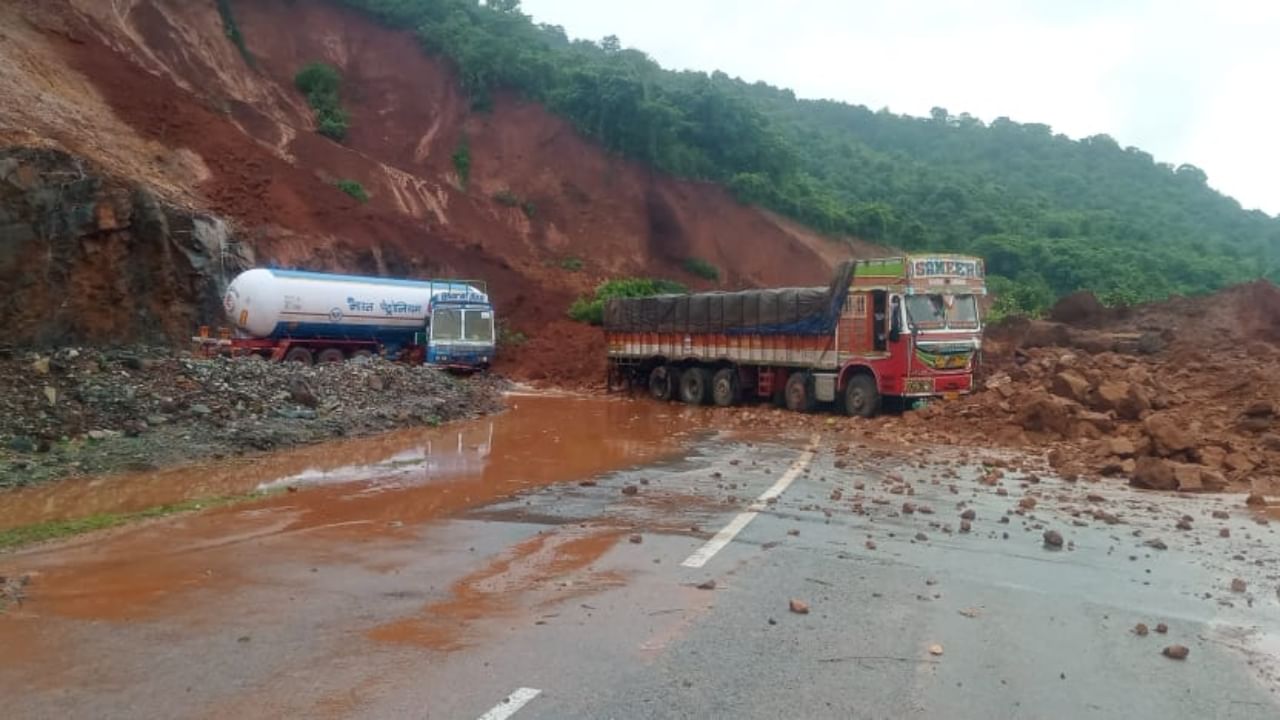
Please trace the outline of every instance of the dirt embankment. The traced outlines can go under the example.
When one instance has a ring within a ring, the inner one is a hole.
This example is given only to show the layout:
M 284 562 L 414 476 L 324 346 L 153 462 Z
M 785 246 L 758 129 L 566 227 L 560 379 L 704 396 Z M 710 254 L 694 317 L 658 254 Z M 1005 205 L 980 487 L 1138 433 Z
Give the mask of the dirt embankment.
M 0 144 L 53 147 L 84 159 L 98 174 L 144 188 L 165 202 L 224 220 L 252 263 L 360 273 L 479 278 L 487 282 L 506 326 L 529 340 L 504 354 L 499 368 L 516 376 L 562 383 L 598 382 L 603 364 L 596 332 L 570 323 L 563 314 L 573 298 L 609 276 L 658 274 L 705 286 L 681 269 L 688 257 L 705 259 L 720 268 L 723 287 L 823 283 L 833 262 L 851 254 L 879 252 L 875 247 L 826 239 L 759 210 L 739 205 L 719 186 L 674 180 L 605 152 L 542 107 L 499 92 L 491 112 L 472 112 L 447 63 L 426 55 L 412 34 L 389 30 L 332 3 L 261 0 L 230 3 L 254 63 L 248 63 L 227 37 L 214 4 L 164 0 L 104 3 L 93 0 L 9 3 L 0 9 L 0 62 L 7 66 L 0 88 L 19 101 L 0 105 Z M 352 116 L 349 137 L 339 144 L 316 134 L 310 110 L 292 84 L 297 70 L 314 60 L 333 64 L 343 76 L 342 103 Z M 362 205 L 332 186 L 339 178 L 359 181 L 372 198 Z M 215 325 L 223 319 L 177 299 L 175 314 Z M 17 328 L 19 343 L 47 335 L 35 316 Z M 452 155 L 465 145 L 472 161 L 469 178 L 460 178 Z
M 9 352 L 0 357 L 0 490 L 70 475 L 149 469 L 206 458 L 239 455 L 470 417 L 500 410 L 503 381 L 489 374 L 464 379 L 426 368 L 379 360 L 304 367 L 252 359 L 194 358 L 159 349 L 136 347 L 124 351 L 65 347 L 51 354 Z

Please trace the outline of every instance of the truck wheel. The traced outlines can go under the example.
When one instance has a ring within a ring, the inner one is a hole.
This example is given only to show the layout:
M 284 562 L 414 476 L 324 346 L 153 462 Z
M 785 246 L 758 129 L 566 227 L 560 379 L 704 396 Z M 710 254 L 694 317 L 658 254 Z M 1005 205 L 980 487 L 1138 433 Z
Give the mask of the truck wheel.
M 871 375 L 859 374 L 850 377 L 844 393 L 844 407 L 846 414 L 851 416 L 872 417 L 878 412 L 881 402 L 881 397 L 876 386 L 875 380 Z
M 340 363 L 345 361 L 345 356 L 341 349 L 333 348 L 327 348 L 319 352 L 316 358 L 317 362 L 322 363 Z
M 691 405 L 702 405 L 708 402 L 711 386 L 711 373 L 708 369 L 695 367 L 685 370 L 681 375 L 679 384 L 681 401 Z
M 371 361 L 374 356 L 372 351 L 365 349 L 360 349 L 352 353 L 352 360 L 359 362 L 366 362 Z
M 674 378 L 675 372 L 673 368 L 663 365 L 652 369 L 649 376 L 649 392 L 654 399 L 661 401 L 669 401 L 673 398 L 675 383 Z
M 718 406 L 727 407 L 737 404 L 740 399 L 740 392 L 737 368 L 723 368 L 715 373 L 712 379 L 712 400 Z
M 790 375 L 785 386 L 785 395 L 786 407 L 790 410 L 798 412 L 811 412 L 815 403 L 809 387 L 809 379 L 807 373 L 801 372 L 795 372 Z
M 314 362 L 314 358 L 310 349 L 303 347 L 294 347 L 287 352 L 284 358 L 284 362 L 296 362 L 305 365 L 312 365 Z

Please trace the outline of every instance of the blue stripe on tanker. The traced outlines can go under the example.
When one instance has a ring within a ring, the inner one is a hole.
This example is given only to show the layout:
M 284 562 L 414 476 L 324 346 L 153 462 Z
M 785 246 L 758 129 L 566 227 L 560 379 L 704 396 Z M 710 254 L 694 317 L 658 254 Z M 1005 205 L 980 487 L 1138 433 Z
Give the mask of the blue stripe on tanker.
M 423 330 L 422 325 L 406 326 L 392 326 L 368 324 L 343 324 L 300 322 L 279 322 L 268 337 L 273 338 L 288 338 L 307 339 L 330 338 L 409 342 L 413 340 L 415 333 Z

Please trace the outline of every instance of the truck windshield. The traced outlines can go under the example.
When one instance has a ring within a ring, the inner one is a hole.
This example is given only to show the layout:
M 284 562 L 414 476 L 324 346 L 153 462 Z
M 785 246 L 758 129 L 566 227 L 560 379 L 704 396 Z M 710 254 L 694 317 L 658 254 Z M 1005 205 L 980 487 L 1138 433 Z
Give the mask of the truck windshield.
M 456 340 L 461 339 L 463 326 L 462 311 L 458 309 L 448 308 L 438 308 L 433 311 L 432 316 L 431 339 L 436 340 Z
M 977 306 L 974 295 L 952 295 L 949 307 L 947 298 L 942 295 L 912 295 L 906 297 L 906 308 L 909 321 L 920 329 L 935 329 L 948 328 L 955 329 L 976 328 L 978 324 Z
M 493 314 L 490 310 L 470 309 L 464 311 L 465 319 L 463 339 L 476 342 L 492 342 L 494 338 Z

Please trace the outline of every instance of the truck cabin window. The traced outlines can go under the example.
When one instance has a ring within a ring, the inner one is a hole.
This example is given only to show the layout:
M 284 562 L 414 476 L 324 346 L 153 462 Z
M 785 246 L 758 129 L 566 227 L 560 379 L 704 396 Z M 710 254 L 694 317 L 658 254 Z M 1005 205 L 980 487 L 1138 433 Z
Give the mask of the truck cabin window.
M 906 308 L 909 320 L 914 327 L 925 330 L 948 328 L 956 329 L 977 327 L 978 321 L 976 302 L 973 295 L 960 295 L 947 297 L 942 295 L 913 295 L 906 298 Z
M 432 316 L 431 339 L 436 340 L 459 340 L 462 336 L 463 322 L 462 311 L 458 309 L 446 308 L 433 310 Z
M 494 339 L 493 319 L 492 312 L 487 310 L 471 309 L 464 311 L 463 339 L 476 342 L 490 342 Z

